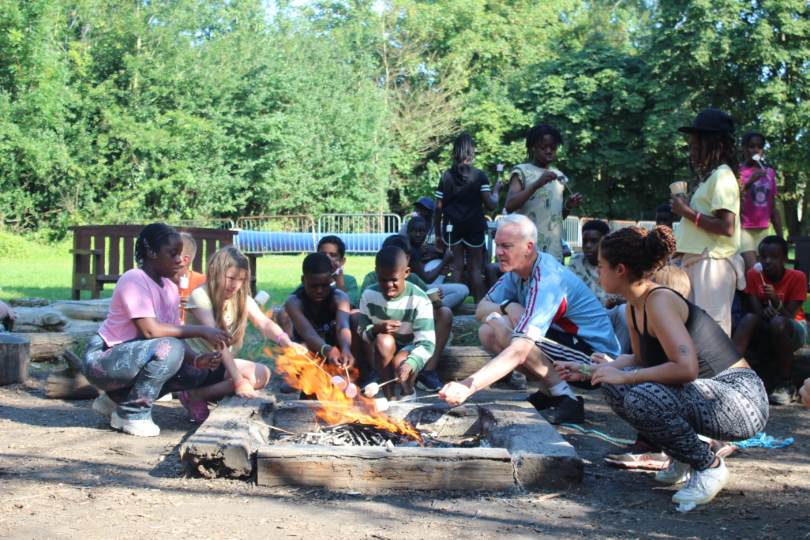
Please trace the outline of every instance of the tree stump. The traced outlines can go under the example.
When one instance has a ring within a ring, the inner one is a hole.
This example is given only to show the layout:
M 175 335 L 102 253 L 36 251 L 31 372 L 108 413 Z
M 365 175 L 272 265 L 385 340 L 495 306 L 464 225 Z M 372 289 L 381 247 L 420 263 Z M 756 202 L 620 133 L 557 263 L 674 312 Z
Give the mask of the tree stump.
M 30 361 L 30 342 L 28 339 L 8 333 L 0 333 L 0 385 L 4 385 L 24 382 L 28 377 Z

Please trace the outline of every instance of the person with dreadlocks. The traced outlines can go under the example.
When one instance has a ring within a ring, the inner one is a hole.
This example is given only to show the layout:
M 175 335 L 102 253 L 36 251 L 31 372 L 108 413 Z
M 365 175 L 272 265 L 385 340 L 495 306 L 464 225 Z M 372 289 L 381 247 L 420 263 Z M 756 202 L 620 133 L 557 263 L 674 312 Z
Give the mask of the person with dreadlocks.
M 743 440 L 754 436 L 764 428 L 769 417 L 768 397 L 761 381 L 723 330 L 711 316 L 675 291 L 651 282 L 655 272 L 664 267 L 675 248 L 675 238 L 668 228 L 656 225 L 649 234 L 644 228 L 632 227 L 614 231 L 602 239 L 599 254 L 600 283 L 606 292 L 626 298 L 633 354 L 583 369 L 582 364 L 568 361 L 555 362 L 555 368 L 562 379 L 572 383 L 587 378 L 595 385 L 600 383 L 605 400 L 615 413 L 634 427 L 644 439 L 661 448 L 669 458 L 669 464 L 654 477 L 656 481 L 670 485 L 687 484 L 672 496 L 672 502 L 699 505 L 709 503 L 727 483 L 730 476 L 722 457 L 712 451 L 711 441 L 702 440 L 699 435 L 719 440 Z
M 180 298 L 178 288 L 170 279 L 180 270 L 183 240 L 175 229 L 163 223 L 147 225 L 140 233 L 135 244 L 135 256 L 137 267 L 124 273 L 115 286 L 108 315 L 95 336 L 88 343 L 83 359 L 82 370 L 89 383 L 103 392 L 93 403 L 92 409 L 109 418 L 111 427 L 135 436 L 158 436 L 161 429 L 152 421 L 152 403 L 159 397 L 168 393 L 196 388 L 204 383 L 207 369 L 218 369 L 221 359 L 219 350 L 233 343 L 233 337 L 227 331 L 206 326 L 191 325 L 181 326 L 179 315 Z M 197 355 L 182 339 L 202 338 L 214 345 L 213 351 Z
M 468 275 L 468 285 L 476 304 L 484 297 L 482 277 L 483 249 L 486 240 L 487 228 L 483 207 L 490 211 L 495 209 L 503 185 L 501 181 L 496 182 L 493 192 L 486 174 L 472 165 L 475 155 L 475 145 L 470 135 L 464 132 L 455 139 L 452 155 L 453 163 L 452 167 L 443 173 L 436 192 L 437 207 L 434 216 L 434 229 L 444 231 L 443 235 L 436 235 L 435 246 L 437 251 L 444 252 L 445 245 L 451 248 L 453 256 L 453 283 L 460 284 L 466 267 Z
M 676 234 L 678 253 L 683 255 L 681 267 L 690 278 L 691 288 L 689 299 L 707 312 L 730 337 L 732 324 L 731 313 L 735 287 L 742 290 L 745 286 L 743 259 L 737 254 L 740 246 L 740 187 L 738 181 L 740 174 L 737 158 L 733 121 L 729 115 L 714 109 L 705 109 L 697 115 L 692 126 L 678 128 L 680 132 L 690 135 L 690 165 L 694 179 L 690 200 L 673 195 L 670 200 L 673 212 L 682 218 Z
M 526 147 L 528 156 L 531 162 L 515 166 L 510 175 L 510 185 L 505 207 L 507 212 L 525 215 L 534 223 L 538 232 L 536 247 L 538 251 L 551 254 L 561 263 L 563 262 L 562 246 L 564 221 L 573 208 L 581 206 L 584 201 L 582 195 L 576 193 L 564 198 L 565 185 L 567 178 L 558 170 L 548 168 L 557 156 L 558 146 L 563 145 L 563 137 L 554 125 L 540 123 L 530 129 L 526 138 Z
M 778 193 L 774 170 L 762 165 L 766 137 L 757 131 L 748 131 L 741 137 L 741 148 L 745 160 L 740 166 L 740 180 L 744 195 L 741 216 L 741 245 L 740 252 L 745 262 L 746 273 L 753 268 L 758 259 L 757 254 L 759 245 L 768 234 L 769 224 L 773 223 L 776 236 L 782 237 L 783 232 L 780 212 L 774 201 Z

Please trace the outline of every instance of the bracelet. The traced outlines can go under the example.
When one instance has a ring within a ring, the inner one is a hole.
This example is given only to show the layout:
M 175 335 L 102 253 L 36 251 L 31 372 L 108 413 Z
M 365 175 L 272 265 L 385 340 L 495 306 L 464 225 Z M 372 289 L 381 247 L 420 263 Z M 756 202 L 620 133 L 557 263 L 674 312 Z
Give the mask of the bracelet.
M 276 341 L 279 345 L 280 343 L 280 341 L 282 337 L 286 337 L 289 338 L 289 336 L 285 331 L 277 336 Z
M 201 369 L 197 366 L 197 362 L 200 357 L 204 355 L 201 355 L 203 354 L 196 356 L 193 361 L 193 366 L 196 367 L 194 368 L 199 370 Z
M 324 348 L 328 346 L 331 347 L 331 346 L 326 343 L 324 343 L 321 348 L 320 351 L 320 355 L 324 357 L 325 359 L 326 355 L 324 352 Z
M 636 379 L 636 375 L 638 371 L 641 368 L 636 368 L 636 369 L 633 373 L 634 377 L 633 380 L 633 384 L 636 385 L 637 385 Z
M 695 219 L 695 226 L 699 228 L 699 222 L 702 215 L 702 213 L 700 212 L 698 212 Z
M 248 382 L 246 378 L 242 377 L 244 378 L 240 381 L 240 383 L 233 385 L 233 388 L 236 389 L 242 385 L 243 384 L 247 382 Z
M 477 392 L 478 390 L 477 384 L 476 386 L 475 384 L 471 382 L 470 385 L 471 387 L 475 387 L 475 391 L 474 389 L 473 392 Z M 470 388 L 471 390 L 473 389 L 471 388 Z
M 781 299 L 779 302 L 779 305 L 775 308 L 778 312 L 783 306 L 783 303 Z

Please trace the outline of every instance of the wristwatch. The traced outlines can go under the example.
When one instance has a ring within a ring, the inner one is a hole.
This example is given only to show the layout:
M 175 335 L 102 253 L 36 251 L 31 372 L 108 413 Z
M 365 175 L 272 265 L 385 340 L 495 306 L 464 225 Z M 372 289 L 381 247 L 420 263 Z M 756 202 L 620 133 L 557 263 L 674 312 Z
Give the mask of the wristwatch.
M 500 303 L 500 309 L 502 313 L 502 314 L 506 315 L 506 308 L 507 308 L 509 304 L 513 303 L 515 301 L 510 299 L 511 300 L 506 300 Z

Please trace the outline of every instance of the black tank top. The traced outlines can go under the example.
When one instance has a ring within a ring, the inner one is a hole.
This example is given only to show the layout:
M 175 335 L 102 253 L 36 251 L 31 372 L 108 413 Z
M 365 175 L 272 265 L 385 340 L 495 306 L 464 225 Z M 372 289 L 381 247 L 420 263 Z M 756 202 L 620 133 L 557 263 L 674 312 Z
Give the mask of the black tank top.
M 334 346 L 337 344 L 335 329 L 336 327 L 336 311 L 331 309 L 335 289 L 331 288 L 329 294 L 324 301 L 324 308 L 320 314 L 316 317 L 312 310 L 305 292 L 303 285 L 300 285 L 293 293 L 301 302 L 303 306 L 303 313 L 309 322 L 322 339 L 328 344 Z M 293 326 L 293 339 L 298 343 L 304 343 L 304 339 Z
M 687 305 L 689 311 L 685 326 L 693 342 L 698 360 L 699 368 L 698 378 L 705 379 L 711 378 L 742 360 L 742 356 L 734 345 L 732 341 L 715 320 L 702 309 L 685 299 L 676 291 L 672 291 L 680 297 Z M 664 364 L 669 360 L 659 340 L 649 335 L 647 331 L 646 297 L 644 303 L 644 332 L 639 331 L 636 321 L 635 309 L 631 305 L 631 313 L 635 329 L 639 335 L 642 360 L 645 366 L 650 367 Z M 662 289 L 672 290 L 665 287 L 659 287 L 649 292 L 647 297 L 656 291 Z

